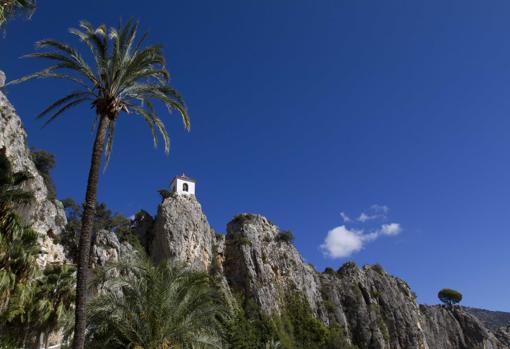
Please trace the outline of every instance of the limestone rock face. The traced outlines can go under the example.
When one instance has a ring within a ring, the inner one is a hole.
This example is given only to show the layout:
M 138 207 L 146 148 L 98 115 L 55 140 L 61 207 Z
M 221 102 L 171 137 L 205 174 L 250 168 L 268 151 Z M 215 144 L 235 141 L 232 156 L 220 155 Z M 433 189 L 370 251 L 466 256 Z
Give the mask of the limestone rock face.
M 0 88 L 4 87 L 6 78 L 6 76 L 4 72 L 0 70 Z
M 196 199 L 194 195 L 179 195 L 173 194 L 163 200 L 159 207 L 152 231 L 152 240 L 150 252 L 151 257 L 157 262 L 168 258 L 185 264 L 189 266 L 194 270 L 203 271 L 209 271 L 213 260 L 213 247 L 215 235 L 202 211 L 200 203 Z
M 136 253 L 134 248 L 128 242 L 120 242 L 116 234 L 106 230 L 100 230 L 96 235 L 95 240 L 92 246 L 91 257 L 91 264 L 92 268 L 100 266 L 104 266 L 108 263 L 113 263 L 118 262 L 122 259 L 128 259 L 133 257 Z
M 44 267 L 48 263 L 62 263 L 65 259 L 65 254 L 62 246 L 54 243 L 52 238 L 59 235 L 67 223 L 65 214 L 62 203 L 57 200 L 48 200 L 48 191 L 43 179 L 39 174 L 31 158 L 30 152 L 27 141 L 27 135 L 20 118 L 4 94 L 0 90 L 0 148 L 5 147 L 7 156 L 12 164 L 14 171 L 26 171 L 33 178 L 28 183 L 26 189 L 33 192 L 35 199 L 32 204 L 20 209 L 20 214 L 25 220 L 40 235 L 40 242 L 42 249 L 42 254 L 38 261 L 40 265 Z
M 416 298 L 407 283 L 384 272 L 380 266 L 366 266 L 360 269 L 353 263 L 347 263 L 337 272 L 330 272 L 321 274 L 322 291 L 328 310 L 330 321 L 341 324 L 352 343 L 360 348 L 389 349 L 405 349 L 409 348 L 424 349 L 469 349 L 474 348 L 499 349 L 508 348 L 510 337 L 502 331 L 494 333 L 483 325 L 479 320 L 460 307 L 448 308 L 440 306 L 419 306 L 416 302 Z
M 366 266 L 360 269 L 353 262 L 345 264 L 338 272 L 323 273 L 321 277 L 322 291 L 327 304 L 330 321 L 341 324 L 352 341 L 361 348 L 392 348 L 396 349 L 417 348 L 428 348 L 422 328 L 420 311 L 415 296 L 407 284 L 403 281 L 387 274 L 377 266 Z
M 447 308 L 443 306 L 420 306 L 426 338 L 430 348 L 439 349 L 461 348 L 464 349 L 472 348 L 495 349 L 500 349 L 509 348 L 510 338 L 507 333 L 500 332 L 494 333 L 484 326 L 481 321 L 460 307 Z
M 327 322 L 320 290 L 320 280 L 313 267 L 303 261 L 302 257 L 292 244 L 278 239 L 279 229 L 265 218 L 259 215 L 243 214 L 238 216 L 228 224 L 225 245 L 225 252 L 224 273 L 233 290 L 253 298 L 265 313 L 279 312 L 285 296 L 288 292 L 300 292 L 305 296 L 316 315 Z

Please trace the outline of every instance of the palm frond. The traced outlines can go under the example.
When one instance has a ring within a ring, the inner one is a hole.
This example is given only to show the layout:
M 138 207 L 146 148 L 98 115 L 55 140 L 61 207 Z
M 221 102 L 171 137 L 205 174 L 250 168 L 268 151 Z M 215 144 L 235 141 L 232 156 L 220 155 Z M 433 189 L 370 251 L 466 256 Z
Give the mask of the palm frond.
M 65 103 L 80 98 L 89 97 L 94 96 L 88 91 L 74 91 L 64 97 L 59 99 L 53 103 L 40 113 L 37 117 L 38 118 L 44 117 L 46 115 L 51 111 Z
M 90 98 L 85 97 L 81 97 L 83 98 L 76 99 L 66 104 L 57 111 L 46 120 L 42 127 L 44 128 L 52 122 L 67 110 L 84 102 L 90 100 Z
M 187 109 L 182 96 L 170 84 L 170 74 L 167 69 L 162 47 L 158 45 L 145 45 L 146 33 L 137 39 L 139 24 L 136 20 L 130 20 L 123 24 L 109 28 L 103 24 L 96 27 L 86 21 L 81 21 L 78 28 L 70 28 L 69 32 L 88 48 L 93 58 L 90 65 L 79 50 L 65 43 L 52 39 L 39 40 L 36 44 L 36 51 L 23 57 L 28 58 L 42 58 L 53 63 L 47 68 L 8 83 L 11 85 L 42 78 L 54 78 L 68 80 L 78 85 L 79 89 L 59 98 L 40 113 L 39 117 L 48 117 L 44 126 L 52 122 L 66 111 L 86 101 L 91 101 L 97 116 L 116 122 L 122 112 L 134 113 L 143 117 L 151 130 L 154 144 L 158 143 L 157 133 L 161 133 L 167 154 L 170 149 L 170 138 L 163 122 L 157 113 L 153 103 L 159 102 L 170 112 L 177 111 L 181 116 L 185 129 L 190 130 L 190 121 Z M 107 134 L 105 151 L 106 163 L 110 160 L 114 136 L 115 124 L 110 124 Z

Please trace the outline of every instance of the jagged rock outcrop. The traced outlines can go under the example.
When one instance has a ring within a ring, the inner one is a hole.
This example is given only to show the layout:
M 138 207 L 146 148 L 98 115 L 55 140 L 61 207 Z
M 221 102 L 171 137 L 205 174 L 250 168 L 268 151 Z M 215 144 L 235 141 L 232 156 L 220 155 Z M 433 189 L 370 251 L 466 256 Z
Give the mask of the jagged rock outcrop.
M 104 266 L 108 263 L 115 263 L 121 260 L 126 260 L 134 257 L 137 252 L 128 242 L 120 242 L 116 234 L 113 232 L 106 230 L 100 230 L 96 235 L 92 246 L 90 259 L 91 267 L 95 268 L 99 266 Z
M 460 307 L 453 307 L 449 308 L 442 306 L 420 306 L 422 317 L 423 330 L 426 336 L 429 348 L 440 349 L 460 348 L 465 349 L 508 349 L 509 341 L 510 337 L 503 336 L 499 339 L 494 333 L 484 326 L 481 321 Z
M 336 272 L 325 273 L 321 275 L 322 293 L 327 305 L 330 321 L 341 324 L 352 341 L 361 348 L 392 348 L 396 349 L 415 348 L 428 348 L 421 324 L 420 312 L 415 296 L 407 284 L 398 278 L 392 277 L 385 273 L 380 266 L 366 266 L 360 269 L 352 262 L 346 264 Z
M 298 292 L 304 295 L 317 316 L 327 322 L 328 320 L 325 316 L 320 288 L 319 278 L 313 267 L 303 261 L 302 257 L 292 244 L 277 238 L 280 233 L 279 228 L 260 215 L 246 214 L 240 214 L 228 224 L 225 245 L 225 261 L 223 266 L 225 275 L 230 285 L 234 291 L 242 293 L 246 296 L 253 297 L 263 312 L 268 314 L 280 311 L 280 307 L 284 304 L 284 295 L 290 292 Z
M 467 311 L 476 317 L 483 322 L 485 326 L 495 330 L 501 328 L 510 330 L 510 312 L 494 311 L 483 309 L 468 307 L 463 307 L 463 309 Z
M 375 349 L 474 349 L 478 348 L 495 349 L 508 348 L 509 335 L 502 330 L 494 333 L 483 325 L 480 321 L 460 308 L 451 308 L 419 306 L 416 301 L 416 297 L 405 281 L 387 274 L 379 265 L 360 267 L 348 262 L 337 272 L 332 271 L 319 273 L 306 263 L 291 243 L 279 238 L 281 231 L 264 217 L 251 214 L 241 214 L 228 224 L 223 257 L 224 274 L 232 290 L 254 299 L 264 313 L 270 314 L 279 313 L 284 303 L 283 297 L 291 292 L 299 292 L 306 298 L 317 318 L 328 324 L 339 324 L 350 342 L 360 348 Z
M 215 234 L 202 211 L 200 204 L 193 195 L 168 194 L 161 204 L 154 220 L 146 211 L 137 216 L 132 226 L 155 262 L 169 258 L 187 265 L 196 270 L 211 272 L 220 282 L 231 304 L 236 304 L 234 293 L 252 298 L 264 314 L 279 314 L 285 306 L 285 296 L 291 293 L 299 293 L 307 300 L 315 316 L 326 324 L 339 324 L 350 343 L 361 349 L 510 349 L 510 327 L 491 328 L 461 307 L 426 306 L 417 304 L 415 295 L 404 281 L 388 274 L 379 266 L 358 267 L 349 262 L 337 271 L 318 272 L 306 262 L 288 239 L 282 239 L 280 229 L 261 215 L 243 214 L 238 216 L 227 225 L 227 235 Z M 15 171 L 26 171 L 33 177 L 26 188 L 34 192 L 35 202 L 20 213 L 41 236 L 41 245 L 44 252 L 39 261 L 42 265 L 65 260 L 63 247 L 53 241 L 65 227 L 66 219 L 62 204 L 58 201 L 48 199 L 48 191 L 31 158 L 27 142 L 27 136 L 20 119 L 4 94 L 0 90 L 0 148 L 4 147 Z M 103 266 L 110 262 L 133 258 L 137 252 L 128 242 L 120 242 L 115 232 L 98 231 L 91 253 L 91 267 Z M 0 71 L 0 88 L 4 78 Z
M 64 228 L 67 222 L 62 203 L 57 200 L 52 200 L 48 199 L 48 190 L 41 175 L 38 172 L 32 160 L 27 141 L 27 135 L 20 118 L 13 107 L 4 94 L 0 90 L 0 148 L 5 147 L 7 156 L 12 164 L 14 171 L 26 171 L 32 178 L 28 183 L 26 189 L 33 192 L 35 199 L 32 204 L 20 209 L 20 215 L 24 218 L 27 223 L 31 224 L 33 229 L 40 234 L 40 242 L 42 249 L 42 254 L 38 261 L 41 266 L 45 266 L 48 263 L 62 263 L 65 259 L 64 250 L 62 246 L 54 242 L 54 238 L 58 236 Z
M 159 207 L 152 231 L 152 241 L 150 251 L 151 257 L 157 262 L 167 258 L 186 264 L 195 270 L 204 271 L 209 271 L 213 260 L 213 248 L 215 237 L 214 231 L 210 227 L 206 217 L 203 213 L 200 204 L 196 199 L 194 195 L 182 195 L 172 194 L 163 200 Z

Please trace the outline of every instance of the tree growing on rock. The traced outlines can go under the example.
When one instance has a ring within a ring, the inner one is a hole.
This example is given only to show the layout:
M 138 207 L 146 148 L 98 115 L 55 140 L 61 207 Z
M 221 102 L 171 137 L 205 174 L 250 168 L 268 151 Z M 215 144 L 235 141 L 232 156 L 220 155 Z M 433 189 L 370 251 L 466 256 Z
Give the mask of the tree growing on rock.
M 463 297 L 461 293 L 455 290 L 447 288 L 443 289 L 438 292 L 438 297 L 440 301 L 449 306 L 452 306 L 459 303 L 462 299 Z
M 75 48 L 65 43 L 50 39 L 38 41 L 35 46 L 40 50 L 25 57 L 47 59 L 53 63 L 47 68 L 11 82 L 11 84 L 42 78 L 52 78 L 68 80 L 76 84 L 76 89 L 67 95 L 57 100 L 42 111 L 39 117 L 47 117 L 46 125 L 57 119 L 66 111 L 85 102 L 90 103 L 95 111 L 96 133 L 93 145 L 80 233 L 75 314 L 75 328 L 73 342 L 73 349 L 83 349 L 85 338 L 88 270 L 91 240 L 100 170 L 103 153 L 107 165 L 111 153 L 116 123 L 122 114 L 137 115 L 144 119 L 151 129 L 154 146 L 158 141 L 157 131 L 163 138 L 166 154 L 170 148 L 170 140 L 164 124 L 159 117 L 154 104 L 159 101 L 169 110 L 177 110 L 183 121 L 186 129 L 191 129 L 188 113 L 181 96 L 170 84 L 170 75 L 167 69 L 161 45 L 145 46 L 145 34 L 137 41 L 138 23 L 132 21 L 110 28 L 103 24 L 95 28 L 87 21 L 81 21 L 79 29 L 71 28 L 70 33 L 77 37 L 88 49 L 93 59 L 89 61 Z

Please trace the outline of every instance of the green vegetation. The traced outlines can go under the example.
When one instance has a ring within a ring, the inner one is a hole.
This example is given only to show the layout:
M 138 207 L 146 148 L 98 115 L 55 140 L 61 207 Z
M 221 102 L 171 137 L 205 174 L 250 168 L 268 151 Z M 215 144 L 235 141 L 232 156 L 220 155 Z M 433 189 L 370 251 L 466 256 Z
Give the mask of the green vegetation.
M 283 230 L 278 233 L 275 239 L 276 241 L 280 242 L 284 242 L 290 244 L 294 240 L 294 236 L 292 232 L 289 230 Z
M 29 58 L 40 58 L 49 60 L 53 63 L 47 68 L 12 82 L 11 84 L 42 78 L 54 78 L 67 80 L 75 84 L 77 89 L 56 101 L 42 111 L 39 117 L 48 117 L 46 124 L 55 120 L 67 110 L 85 102 L 92 104 L 95 110 L 97 124 L 95 141 L 93 147 L 80 233 L 78 265 L 75 328 L 73 342 L 73 349 L 82 349 L 84 345 L 86 321 L 88 267 L 97 191 L 102 156 L 104 151 L 107 165 L 111 154 L 116 123 L 123 111 L 142 117 L 151 129 L 155 146 L 158 140 L 157 131 L 162 136 L 167 154 L 170 148 L 170 140 L 164 124 L 158 116 L 153 103 L 158 101 L 165 105 L 168 110 L 177 110 L 181 116 L 186 129 L 190 128 L 189 118 L 182 97 L 169 83 L 170 75 L 166 68 L 161 46 L 156 45 L 144 47 L 145 34 L 140 41 L 136 39 L 139 24 L 133 21 L 110 28 L 103 24 L 96 28 L 86 21 L 81 21 L 79 29 L 73 28 L 69 32 L 76 36 L 87 48 L 93 59 L 88 62 L 78 50 L 62 42 L 50 39 L 38 41 L 36 47 L 42 50 L 28 55 Z
M 324 271 L 324 273 L 330 275 L 335 276 L 336 274 L 334 270 L 330 267 L 326 267 Z
M 3 27 L 8 20 L 18 15 L 25 15 L 29 18 L 35 10 L 36 6 L 35 0 L 2 0 L 0 3 L 0 27 Z
M 371 268 L 379 274 L 383 276 L 385 272 L 384 271 L 383 267 L 378 263 L 371 266 Z
M 91 302 L 87 332 L 88 346 L 92 348 L 139 348 L 148 349 L 171 348 L 196 348 L 209 347 L 220 348 L 225 337 L 225 325 L 228 321 L 229 315 L 222 293 L 207 274 L 192 272 L 170 263 L 163 263 L 157 266 L 142 258 L 122 264 L 112 265 L 100 270 L 96 282 L 102 283 L 107 280 L 109 286 L 105 288 L 105 292 L 97 297 Z M 112 268 L 118 268 L 119 276 L 111 277 Z M 121 290 L 123 296 L 118 297 Z
M 2 330 L 0 334 L 0 348 L 17 348 L 29 345 L 40 345 L 41 340 L 47 344 L 49 334 L 56 329 L 61 327 L 67 318 L 74 298 L 74 270 L 67 265 L 49 266 L 43 271 L 40 270 L 36 261 L 40 252 L 37 233 L 25 225 L 13 210 L 18 206 L 30 202 L 32 194 L 23 190 L 22 185 L 30 178 L 24 173 L 14 173 L 4 151 L 0 151 L 0 326 Z
M 50 175 L 50 171 L 54 168 L 56 164 L 56 160 L 53 154 L 52 154 L 44 150 L 31 149 L 31 153 L 32 159 L 39 173 L 43 179 L 48 191 L 48 199 L 52 200 L 56 200 L 56 189 L 52 179 Z
M 163 202 L 165 199 L 170 197 L 171 196 L 171 192 L 169 190 L 163 189 L 161 189 L 157 191 L 160 195 Z
M 314 317 L 313 313 L 306 299 L 300 293 L 292 293 L 287 295 L 280 315 L 269 316 L 262 314 L 259 307 L 248 297 L 237 297 L 238 303 L 243 306 L 236 311 L 228 331 L 228 342 L 232 348 L 247 349 L 255 349 L 275 346 L 282 349 L 353 349 L 346 341 L 343 330 L 338 324 L 334 324 L 329 327 Z
M 447 288 L 443 289 L 438 292 L 438 297 L 440 301 L 449 306 L 452 306 L 459 303 L 462 299 L 463 297 L 461 293 L 455 290 Z
M 33 198 L 32 194 L 23 190 L 22 186 L 30 178 L 26 173 L 18 172 L 13 172 L 11 165 L 5 154 L 4 148 L 0 152 L 0 314 L 9 318 L 23 309 L 27 301 L 27 296 L 30 292 L 31 284 L 37 272 L 36 260 L 39 252 L 36 233 L 24 224 L 15 212 L 17 206 L 28 204 Z
M 121 213 L 114 213 L 109 209 L 105 203 L 98 203 L 96 205 L 96 210 L 93 223 L 93 232 L 95 233 L 104 229 L 116 233 L 121 242 L 126 241 L 139 251 L 143 251 L 144 249 L 138 237 L 131 226 L 131 221 Z M 84 206 L 79 204 L 71 198 L 62 200 L 65 210 L 68 223 L 63 233 L 61 234 L 59 242 L 64 246 L 67 255 L 76 262 L 78 255 L 78 242 L 81 229 L 81 223 Z
M 253 216 L 250 214 L 249 214 L 244 213 L 236 215 L 232 220 L 232 223 L 239 224 L 243 224 L 246 222 L 247 222 L 252 219 Z

